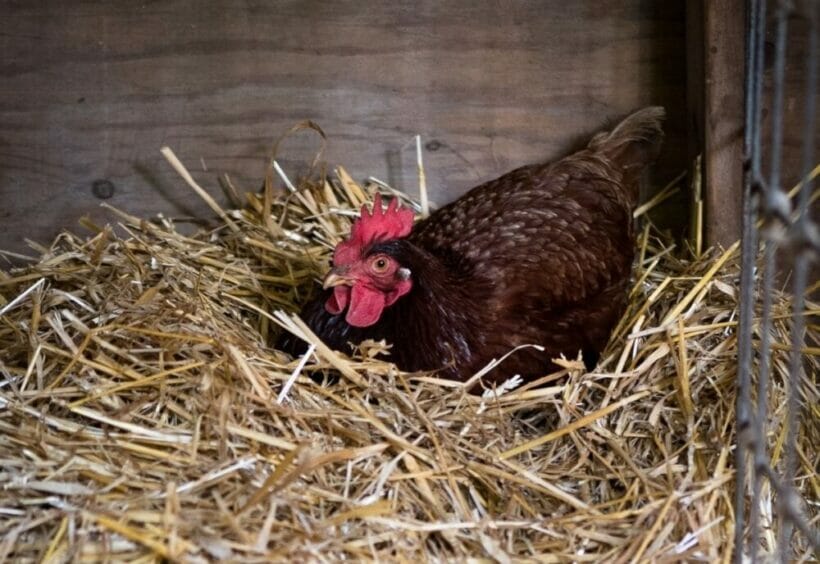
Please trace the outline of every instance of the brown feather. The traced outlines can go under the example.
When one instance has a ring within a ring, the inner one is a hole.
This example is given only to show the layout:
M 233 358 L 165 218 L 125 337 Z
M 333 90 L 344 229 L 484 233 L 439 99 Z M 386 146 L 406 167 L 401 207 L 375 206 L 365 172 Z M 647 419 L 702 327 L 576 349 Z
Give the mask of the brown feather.
M 462 380 L 519 345 L 535 344 L 544 347 L 543 353 L 529 347 L 514 354 L 488 377 L 500 381 L 515 374 L 531 380 L 552 370 L 551 360 L 562 354 L 573 358 L 582 350 L 585 359 L 596 359 L 625 306 L 634 252 L 632 217 L 642 171 L 657 157 L 662 139 L 663 108 L 649 107 L 632 114 L 612 130 L 595 135 L 586 148 L 554 163 L 521 167 L 479 186 L 415 225 L 409 237 L 377 244 L 377 250 L 389 255 L 410 270 L 414 286 L 408 294 L 386 309 L 375 325 L 359 328 L 349 326 L 342 315 L 330 315 L 323 307 L 327 292 L 304 308 L 305 321 L 332 347 L 344 350 L 366 338 L 385 339 L 392 344 L 391 358 L 402 370 L 440 370 L 443 376 Z

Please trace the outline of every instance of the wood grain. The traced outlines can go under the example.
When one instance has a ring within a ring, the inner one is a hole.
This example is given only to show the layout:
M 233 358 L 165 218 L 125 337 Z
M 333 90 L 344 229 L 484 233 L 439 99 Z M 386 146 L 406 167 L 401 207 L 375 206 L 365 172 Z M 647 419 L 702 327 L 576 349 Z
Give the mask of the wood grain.
M 781 168 L 781 187 L 790 190 L 800 179 L 801 173 L 804 137 L 806 133 L 805 116 L 807 97 L 809 92 L 806 75 L 809 49 L 809 28 L 808 9 L 820 10 L 819 5 L 815 0 L 794 2 L 795 10 L 788 20 L 788 32 L 784 89 L 783 140 Z M 763 119 L 762 130 L 763 150 L 762 159 L 764 176 L 768 178 L 771 156 L 771 114 L 775 33 L 776 22 L 775 17 L 777 6 L 769 3 L 767 7 L 766 51 L 764 55 L 764 87 L 762 115 Z M 812 161 L 815 165 L 820 163 L 820 126 L 814 129 L 814 155 Z M 812 89 L 816 107 L 820 107 L 820 85 L 815 84 Z
M 707 245 L 720 245 L 727 248 L 741 236 L 741 205 L 743 189 L 744 115 L 745 99 L 744 90 L 745 0 L 713 0 L 705 3 L 703 10 L 705 42 L 703 51 L 704 61 L 704 90 L 703 131 L 704 135 L 703 168 L 705 215 L 705 239 Z
M 744 12 L 746 3 L 740 0 L 694 0 L 687 5 L 687 81 L 690 118 L 690 157 L 704 151 L 703 177 L 706 206 L 706 234 L 708 243 L 728 246 L 740 237 L 740 204 L 742 196 L 745 40 Z M 794 13 L 789 19 L 789 34 L 786 58 L 784 124 L 781 170 L 781 188 L 788 190 L 800 180 L 805 129 L 804 118 L 807 99 L 806 65 L 808 53 L 808 8 L 818 9 L 815 2 L 797 2 Z M 771 168 L 771 138 L 772 68 L 774 53 L 776 2 L 767 5 L 762 118 L 762 166 L 766 179 Z M 814 133 L 815 156 L 812 162 L 820 162 L 820 127 Z M 820 105 L 820 91 L 814 88 L 815 104 Z
M 24 236 L 45 242 L 84 214 L 106 221 L 91 187 L 96 180 L 109 180 L 116 190 L 108 202 L 137 215 L 212 216 L 162 159 L 158 149 L 167 143 L 214 197 L 222 196 L 216 179 L 227 173 L 240 189 L 251 190 L 261 185 L 266 155 L 276 137 L 300 120 L 313 119 L 328 132 L 327 164 L 343 164 L 357 179 L 373 175 L 412 192 L 417 185 L 411 141 L 416 132 L 424 135 L 427 179 L 433 200 L 442 204 L 472 186 L 522 164 L 560 156 L 573 141 L 633 109 L 648 104 L 664 104 L 669 112 L 667 145 L 657 170 L 658 184 L 686 167 L 686 115 L 684 2 L 622 1 L 409 2 L 381 3 L 301 1 L 247 2 L 177 0 L 140 2 L 4 1 L 0 6 L 4 26 L 0 46 L 0 248 L 20 250 Z M 284 142 L 282 160 L 288 173 L 297 176 L 318 147 L 316 136 L 299 134 Z

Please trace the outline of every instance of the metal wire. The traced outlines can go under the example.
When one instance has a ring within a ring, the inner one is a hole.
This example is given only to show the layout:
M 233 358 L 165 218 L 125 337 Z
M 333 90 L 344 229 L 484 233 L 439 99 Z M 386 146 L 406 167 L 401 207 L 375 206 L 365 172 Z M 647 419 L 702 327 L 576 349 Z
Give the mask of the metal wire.
M 743 199 L 741 261 L 741 296 L 747 299 L 741 300 L 738 333 L 737 420 L 737 441 L 735 455 L 736 477 L 735 510 L 735 547 L 734 562 L 741 563 L 743 559 L 745 525 L 746 477 L 746 460 L 747 442 L 741 437 L 748 432 L 750 424 L 752 353 L 752 330 L 755 288 L 754 278 L 757 244 L 756 222 L 757 194 L 755 184 L 760 179 L 760 103 L 762 91 L 762 70 L 765 6 L 765 0 L 751 0 L 747 6 L 747 32 L 745 74 L 745 119 L 744 150 L 746 155 Z
M 803 138 L 802 173 L 803 182 L 798 199 L 798 216 L 791 235 L 792 243 L 797 245 L 792 294 L 793 295 L 792 338 L 789 369 L 788 406 L 784 482 L 789 489 L 794 488 L 797 465 L 797 440 L 799 420 L 798 416 L 800 389 L 804 370 L 801 352 L 805 338 L 804 296 L 808 282 L 810 257 L 817 250 L 812 248 L 808 205 L 814 182 L 809 178 L 814 156 L 814 144 L 816 109 L 815 105 L 818 74 L 818 22 L 820 9 L 817 2 L 809 2 L 807 7 L 809 22 L 809 52 L 806 72 L 807 82 L 805 98 L 806 102 Z M 790 545 L 793 521 L 785 518 L 778 539 L 781 561 L 786 563 L 791 556 Z M 812 540 L 816 550 L 820 551 L 820 540 L 816 534 Z M 783 500 L 787 505 L 791 500 Z
M 776 17 L 776 36 L 774 60 L 769 176 L 768 182 L 765 186 L 763 198 L 766 235 L 765 239 L 761 318 L 760 323 L 760 354 L 758 376 L 757 410 L 754 419 L 754 446 L 753 487 L 750 522 L 751 534 L 750 558 L 755 563 L 760 542 L 760 497 L 763 479 L 762 467 L 767 463 L 766 421 L 768 412 L 768 387 L 771 362 L 771 313 L 776 265 L 776 255 L 779 244 L 778 230 L 783 228 L 782 222 L 789 220 L 789 209 L 783 209 L 783 201 L 788 206 L 788 197 L 783 193 L 781 183 L 781 168 L 783 137 L 783 105 L 785 86 L 786 43 L 789 6 L 781 0 L 778 5 Z
M 791 540 L 795 527 L 805 536 L 815 551 L 820 551 L 820 535 L 804 515 L 795 485 L 801 386 L 804 375 L 802 349 L 805 343 L 805 294 L 808 284 L 810 262 L 820 249 L 820 238 L 809 214 L 809 205 L 814 184 L 811 173 L 815 158 L 816 94 L 818 76 L 820 1 L 806 1 L 806 17 L 810 25 L 806 71 L 805 112 L 801 171 L 803 182 L 798 196 L 797 218 L 791 226 L 791 203 L 781 184 L 786 57 L 788 42 L 788 19 L 793 8 L 790 1 L 778 1 L 775 22 L 775 47 L 772 78 L 771 141 L 768 182 L 763 181 L 761 169 L 761 141 L 762 85 L 766 8 L 764 0 L 750 0 L 747 5 L 746 102 L 744 147 L 746 158 L 744 175 L 741 298 L 738 338 L 737 418 L 735 525 L 735 562 L 745 561 L 747 473 L 751 470 L 752 488 L 749 510 L 749 559 L 756 563 L 760 546 L 760 531 L 774 523 L 761 523 L 761 492 L 765 478 L 778 499 L 778 551 L 782 563 L 794 558 Z M 785 462 L 781 476 L 772 467 L 767 454 L 768 387 L 771 363 L 772 299 L 776 277 L 778 251 L 782 248 L 794 250 L 792 331 L 790 348 L 785 453 Z M 763 220 L 764 268 L 763 273 L 756 411 L 752 414 L 751 387 L 754 365 L 754 345 L 755 267 L 758 248 L 758 210 Z M 749 469 L 746 457 L 752 451 L 754 463 Z

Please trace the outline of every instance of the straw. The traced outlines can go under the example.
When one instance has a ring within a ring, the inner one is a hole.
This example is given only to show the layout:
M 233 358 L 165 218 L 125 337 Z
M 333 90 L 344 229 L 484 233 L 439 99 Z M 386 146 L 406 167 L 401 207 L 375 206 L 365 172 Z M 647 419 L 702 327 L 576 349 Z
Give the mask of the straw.
M 737 247 L 690 254 L 645 225 L 629 305 L 595 371 L 585 374 L 579 361 L 565 361 L 561 371 L 525 385 L 514 379 L 482 398 L 467 394 L 464 385 L 424 373 L 404 374 L 380 355 L 386 344 L 366 342 L 354 358 L 329 349 L 296 314 L 326 270 L 333 247 L 347 233 L 359 207 L 378 191 L 425 209 L 400 192 L 376 182 L 361 185 L 339 166 L 337 177 L 298 183 L 284 190 L 246 193 L 247 207 L 225 211 L 168 151 L 163 151 L 184 178 L 179 185 L 203 198 L 222 222 L 214 229 L 183 236 L 169 218 L 151 222 L 114 209 L 119 225 L 93 226 L 90 240 L 65 231 L 31 264 L 0 275 L 0 561 L 120 560 L 145 561 L 465 560 L 478 556 L 501 561 L 725 561 L 732 541 L 734 475 L 730 455 L 735 439 L 734 389 L 739 262 Z M 790 297 L 776 292 L 773 302 L 769 447 L 775 465 L 782 455 L 786 406 Z M 815 500 L 818 429 L 806 416 L 799 437 L 799 493 Z M 808 323 L 803 409 L 817 417 L 818 325 Z M 272 346 L 283 330 L 308 342 L 308 353 L 295 360 Z M 797 535 L 793 548 L 795 559 L 812 557 L 806 539 Z M 673 183 L 638 214 L 644 216 L 676 189 Z M 778 492 L 763 488 L 762 505 L 775 508 Z M 781 525 L 777 511 L 764 515 L 772 532 Z M 817 522 L 817 505 L 797 507 Z M 806 315 L 817 315 L 820 305 L 807 298 Z M 762 537 L 762 551 L 773 550 L 771 533 Z M 321 383 L 328 374 L 341 375 L 332 383 Z

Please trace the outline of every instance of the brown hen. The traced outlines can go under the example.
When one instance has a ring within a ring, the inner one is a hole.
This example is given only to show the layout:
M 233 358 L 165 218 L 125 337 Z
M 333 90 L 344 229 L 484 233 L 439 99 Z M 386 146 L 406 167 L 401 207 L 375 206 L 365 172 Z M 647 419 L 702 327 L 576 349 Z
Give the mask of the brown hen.
M 414 225 L 412 211 L 398 208 L 394 199 L 385 211 L 377 195 L 371 214 L 364 207 L 348 238 L 335 249 L 332 269 L 324 280 L 324 291 L 301 311 L 305 322 L 332 348 L 345 351 L 366 339 L 385 340 L 392 345 L 389 358 L 405 371 L 437 370 L 442 377 L 465 380 L 492 361 L 525 344 L 540 347 L 521 347 L 483 379 L 488 384 L 518 374 L 526 380 L 542 376 L 555 368 L 550 361 L 562 354 L 572 359 L 581 351 L 588 368 L 592 369 L 625 307 L 634 251 L 632 212 L 638 199 L 640 174 L 656 158 L 662 139 L 663 108 L 650 106 L 631 115 L 610 131 L 596 134 L 585 148 L 554 163 L 524 166 L 477 187 Z M 305 349 L 291 337 L 284 337 L 279 347 L 296 354 Z

